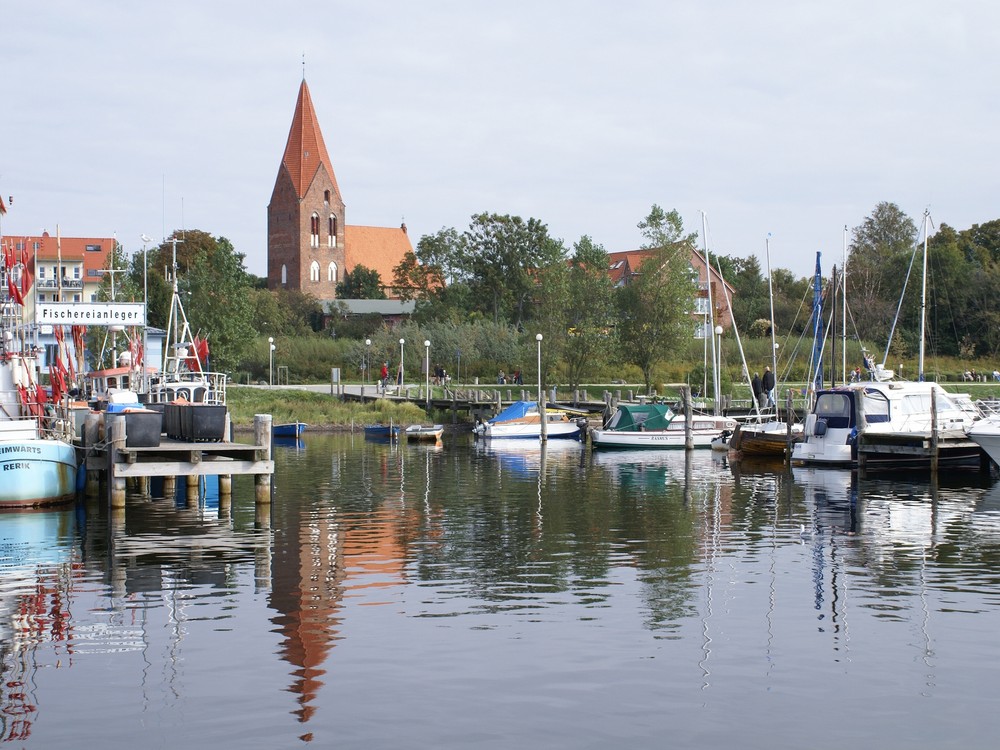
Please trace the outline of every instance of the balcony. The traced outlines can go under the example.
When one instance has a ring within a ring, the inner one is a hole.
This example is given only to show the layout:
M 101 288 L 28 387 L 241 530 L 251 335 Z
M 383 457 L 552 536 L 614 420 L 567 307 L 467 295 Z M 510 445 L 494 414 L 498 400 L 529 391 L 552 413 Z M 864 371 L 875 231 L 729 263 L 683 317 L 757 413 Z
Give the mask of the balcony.
M 61 282 L 61 288 L 65 290 L 83 290 L 83 281 L 79 279 L 75 279 L 63 278 Z M 53 279 L 36 279 L 35 284 L 41 289 L 49 289 L 58 290 L 60 287 L 60 281 Z

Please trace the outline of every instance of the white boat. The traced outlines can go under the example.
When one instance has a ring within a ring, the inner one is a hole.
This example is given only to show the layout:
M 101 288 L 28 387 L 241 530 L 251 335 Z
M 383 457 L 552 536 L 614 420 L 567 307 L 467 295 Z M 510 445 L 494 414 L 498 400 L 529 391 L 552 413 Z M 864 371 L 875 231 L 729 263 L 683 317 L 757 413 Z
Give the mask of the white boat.
M 984 451 L 994 463 L 1000 465 L 1000 415 L 992 414 L 973 424 L 967 432 L 968 437 Z
M 536 402 L 517 401 L 486 422 L 478 422 L 473 431 L 477 436 L 492 439 L 540 439 L 542 427 L 541 417 Z M 582 433 L 581 424 L 564 410 L 556 409 L 545 409 L 546 435 L 548 439 L 579 439 Z
M 57 408 L 47 401 L 44 388 L 39 384 L 37 362 L 21 336 L 22 306 L 12 299 L 4 299 L 0 305 L 0 508 L 32 507 L 68 501 L 75 499 L 77 465 L 75 449 L 72 443 L 72 422 L 57 415 Z M 7 288 L 6 277 L 11 271 L 0 262 L 0 269 L 4 270 L 2 288 Z
M 415 424 L 407 427 L 404 431 L 405 436 L 409 440 L 425 441 L 436 442 L 441 440 L 444 431 L 443 424 L 427 425 Z
M 677 415 L 666 405 L 649 403 L 645 404 L 621 404 L 604 428 L 589 431 L 593 448 L 632 449 L 645 449 L 686 448 L 686 421 L 683 415 Z M 713 441 L 719 438 L 727 431 L 732 432 L 737 424 L 736 420 L 721 416 L 694 414 L 692 418 L 691 433 L 693 448 L 711 448 Z
M 812 412 L 806 417 L 803 441 L 794 446 L 791 460 L 807 464 L 851 466 L 857 463 L 859 438 L 866 435 L 895 436 L 901 440 L 912 439 L 917 441 L 931 438 L 932 415 L 931 410 L 932 391 L 936 400 L 938 440 L 954 440 L 953 451 L 945 444 L 938 458 L 942 464 L 974 462 L 978 456 L 978 451 L 970 451 L 965 435 L 973 423 L 973 416 L 935 382 L 873 381 L 818 391 Z M 911 456 L 901 451 L 894 455 L 890 452 L 873 457 L 877 462 L 899 468 L 925 462 L 918 456 Z

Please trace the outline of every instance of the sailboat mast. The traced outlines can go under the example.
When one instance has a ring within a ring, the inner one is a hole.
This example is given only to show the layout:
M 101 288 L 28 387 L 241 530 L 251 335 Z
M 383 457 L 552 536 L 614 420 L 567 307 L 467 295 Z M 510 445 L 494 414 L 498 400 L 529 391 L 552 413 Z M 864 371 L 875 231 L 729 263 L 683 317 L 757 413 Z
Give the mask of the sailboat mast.
M 923 382 L 925 378 L 924 366 L 925 350 L 926 295 L 927 287 L 927 255 L 928 235 L 929 209 L 925 209 L 924 218 L 924 226 L 923 230 L 924 234 L 922 272 L 922 289 L 920 315 L 920 328 L 919 351 L 918 374 L 918 381 Z
M 843 262 L 841 272 L 842 306 L 842 373 L 845 384 L 848 380 L 846 343 L 847 337 L 847 311 L 846 288 L 847 275 L 846 270 L 848 247 L 848 232 L 846 224 L 844 227 L 843 248 Z
M 713 388 L 714 400 L 713 413 L 718 416 L 719 410 L 719 404 L 721 399 L 720 386 L 715 339 L 715 314 L 712 296 L 712 283 L 710 253 L 707 238 L 707 214 L 702 210 L 703 237 L 707 290 L 707 297 L 709 309 L 709 329 L 706 333 L 711 340 L 712 365 L 713 373 Z
M 813 355 L 811 365 L 811 384 L 814 394 L 816 389 L 821 388 L 823 376 L 822 371 L 823 332 L 822 319 L 822 286 L 821 263 L 821 252 L 817 251 L 816 256 L 816 264 L 814 280 L 813 325 L 814 340 L 813 347 Z
M 770 263 L 769 243 L 770 235 L 769 232 L 765 241 L 766 253 L 766 259 L 768 278 L 770 313 L 771 345 L 772 371 L 776 380 L 778 376 L 777 363 L 777 348 L 775 328 L 774 305 L 772 275 Z

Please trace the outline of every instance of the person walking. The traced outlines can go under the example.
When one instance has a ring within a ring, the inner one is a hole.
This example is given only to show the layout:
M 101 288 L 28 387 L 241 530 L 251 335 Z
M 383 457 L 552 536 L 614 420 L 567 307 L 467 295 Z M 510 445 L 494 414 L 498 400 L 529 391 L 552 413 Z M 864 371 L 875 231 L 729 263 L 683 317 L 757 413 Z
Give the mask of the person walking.
M 769 366 L 766 366 L 764 374 L 761 382 L 763 391 L 766 397 L 766 407 L 774 407 L 776 404 L 774 391 L 775 387 L 775 379 L 774 375 L 771 371 Z
M 762 381 L 759 372 L 755 372 L 751 381 L 751 385 L 755 406 L 760 407 L 764 407 Z

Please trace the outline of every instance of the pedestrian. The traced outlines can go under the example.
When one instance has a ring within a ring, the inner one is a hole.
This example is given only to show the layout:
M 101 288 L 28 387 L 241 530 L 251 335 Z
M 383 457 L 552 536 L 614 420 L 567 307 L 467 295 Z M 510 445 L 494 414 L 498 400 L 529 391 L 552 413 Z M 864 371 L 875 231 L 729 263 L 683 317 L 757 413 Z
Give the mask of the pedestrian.
M 751 381 L 751 387 L 755 404 L 758 408 L 764 406 L 762 381 L 759 372 L 755 372 Z
M 384 389 L 387 383 L 388 376 L 389 372 L 388 367 L 388 361 L 384 361 L 380 371 L 380 378 L 379 385 Z
M 774 375 L 771 371 L 769 366 L 766 366 L 764 374 L 762 378 L 762 388 L 766 398 L 766 407 L 772 407 L 776 406 L 774 390 L 775 386 L 775 379 Z

